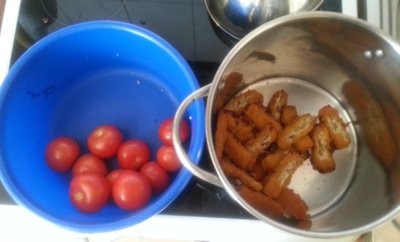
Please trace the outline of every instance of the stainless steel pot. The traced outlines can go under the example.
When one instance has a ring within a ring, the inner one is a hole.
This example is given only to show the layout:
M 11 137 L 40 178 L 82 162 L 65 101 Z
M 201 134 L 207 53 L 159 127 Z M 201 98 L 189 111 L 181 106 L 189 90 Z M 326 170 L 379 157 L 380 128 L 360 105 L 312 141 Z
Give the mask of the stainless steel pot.
M 320 237 L 324 238 L 349 236 L 366 232 L 395 217 L 400 211 L 400 84 L 400 46 L 390 37 L 378 29 L 361 20 L 336 13 L 322 12 L 314 12 L 284 16 L 262 25 L 244 37 L 228 54 L 220 66 L 211 84 L 200 89 L 188 97 L 180 106 L 174 119 L 173 136 L 174 145 L 182 164 L 196 176 L 215 185 L 222 187 L 244 208 L 257 218 L 285 231 L 308 237 Z M 310 210 L 312 225 L 310 229 L 304 230 L 263 215 L 241 198 L 224 173 L 217 159 L 213 137 L 215 129 L 217 109 L 235 95 L 247 89 L 255 89 L 262 93 L 267 101 L 275 90 L 284 89 L 289 93 L 289 102 L 297 106 L 299 113 L 317 113 L 320 107 L 329 104 L 337 108 L 348 126 L 352 142 L 351 147 L 334 154 L 337 164 L 336 170 L 329 174 L 319 174 L 307 163 L 298 169 L 289 186 L 300 194 L 308 205 Z M 191 163 L 178 139 L 177 127 L 185 112 L 191 103 L 208 95 L 206 110 L 206 134 L 208 149 L 217 174 L 204 171 Z M 232 83 L 228 77 L 232 72 L 239 72 L 244 77 L 238 82 Z
M 246 1 L 238 0 L 204 0 L 208 13 L 212 20 L 218 27 L 222 31 L 233 40 L 240 40 L 242 37 L 255 28 L 264 23 L 281 16 L 295 13 L 318 10 L 324 2 L 323 0 L 250 0 Z

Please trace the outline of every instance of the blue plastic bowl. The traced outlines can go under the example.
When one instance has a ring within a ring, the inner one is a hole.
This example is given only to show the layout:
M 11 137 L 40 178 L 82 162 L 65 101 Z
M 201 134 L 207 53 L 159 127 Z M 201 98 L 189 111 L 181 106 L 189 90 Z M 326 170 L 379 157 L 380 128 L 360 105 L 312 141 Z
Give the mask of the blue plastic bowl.
M 164 40 L 150 31 L 133 25 L 110 21 L 96 21 L 71 26 L 47 36 L 24 53 L 12 67 L 0 89 L 0 175 L 3 185 L 15 201 L 48 221 L 73 230 L 83 232 L 96 232 L 116 230 L 136 224 L 158 213 L 168 206 L 184 189 L 191 177 L 189 172 L 183 169 L 173 177 L 173 182 L 165 192 L 155 198 L 144 208 L 134 212 L 122 210 L 112 203 L 98 213 L 86 214 L 77 211 L 69 202 L 68 191 L 71 174 L 61 175 L 49 169 L 44 160 L 44 152 L 47 144 L 57 136 L 69 136 L 77 139 L 85 153 L 87 135 L 96 127 L 103 124 L 113 124 L 121 129 L 125 139 L 132 138 L 145 140 L 149 144 L 154 160 L 157 148 L 161 145 L 157 132 L 160 123 L 167 118 L 172 117 L 181 101 L 189 94 L 200 87 L 188 64 L 174 48 Z M 199 162 L 204 144 L 204 103 L 198 101 L 188 109 L 187 117 L 191 126 L 191 138 L 187 144 L 188 154 L 195 163 Z

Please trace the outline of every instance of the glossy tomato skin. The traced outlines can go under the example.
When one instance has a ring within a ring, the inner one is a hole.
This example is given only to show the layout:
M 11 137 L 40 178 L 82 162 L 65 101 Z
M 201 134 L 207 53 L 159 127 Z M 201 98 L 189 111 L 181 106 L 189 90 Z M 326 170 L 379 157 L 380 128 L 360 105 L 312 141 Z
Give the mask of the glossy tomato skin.
M 52 170 L 63 173 L 69 171 L 80 154 L 80 148 L 78 143 L 74 139 L 67 137 L 58 137 L 49 143 L 46 148 L 45 155 L 45 159 L 47 164 Z
M 134 170 L 138 171 L 145 163 L 149 161 L 151 155 L 150 150 L 148 146 L 144 141 L 140 140 L 126 140 L 120 147 L 118 151 L 118 155 L 117 156 L 118 162 L 121 168 L 126 169 Z
M 113 184 L 114 186 L 115 181 L 124 170 L 122 169 L 117 169 L 110 171 L 106 176 L 106 178 L 112 188 Z
M 112 157 L 116 155 L 119 148 L 123 141 L 123 136 L 121 131 L 117 127 L 110 125 L 103 125 L 94 129 L 89 136 L 87 141 L 87 145 L 90 152 L 91 153 L 101 158 L 108 158 Z
M 169 172 L 174 172 L 180 169 L 182 165 L 179 159 L 173 146 L 164 145 L 159 148 L 156 155 L 157 157 L 157 163 L 163 168 Z
M 148 178 L 149 178 L 152 188 L 152 190 L 154 194 L 158 194 L 162 192 L 169 186 L 170 182 L 170 177 L 167 171 L 158 164 L 159 163 L 153 162 L 149 162 L 145 164 L 144 164 L 140 170 L 140 172 Z
M 112 194 L 114 202 L 122 209 L 132 211 L 137 210 L 144 207 L 149 201 L 151 197 L 152 193 L 151 188 L 151 184 L 148 178 L 142 174 L 136 171 L 130 170 L 124 170 L 118 177 L 115 181 L 112 190 Z
M 91 154 L 85 154 L 81 156 L 80 156 L 74 164 L 72 168 L 72 175 L 75 176 L 80 173 L 86 172 L 89 171 L 93 171 L 98 173 L 102 175 L 102 176 L 106 176 L 108 174 L 108 170 L 107 166 L 103 160 Z
M 69 191 L 69 195 L 71 203 L 80 211 L 86 213 L 93 213 L 98 211 L 105 207 L 111 195 L 111 189 L 105 177 L 96 172 L 85 172 L 77 175 L 73 177 L 70 183 Z
M 172 140 L 172 138 L 173 118 L 168 118 L 161 124 L 158 130 L 159 139 L 161 140 L 164 145 L 173 145 Z M 180 124 L 179 131 L 179 136 L 180 140 L 182 143 L 186 141 L 189 138 L 190 134 L 190 127 L 187 121 L 186 120 L 182 120 Z

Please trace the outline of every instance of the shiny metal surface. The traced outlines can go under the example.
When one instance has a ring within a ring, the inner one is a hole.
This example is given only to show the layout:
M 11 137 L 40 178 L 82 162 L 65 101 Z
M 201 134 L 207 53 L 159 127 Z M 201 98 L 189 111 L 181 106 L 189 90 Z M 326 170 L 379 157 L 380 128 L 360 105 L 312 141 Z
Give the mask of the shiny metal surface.
M 276 221 L 261 214 L 241 199 L 225 177 L 218 162 L 214 162 L 216 170 L 230 194 L 238 199 L 242 205 L 255 216 L 286 231 L 313 237 L 337 237 L 366 232 L 394 217 L 399 211 L 398 181 L 400 160 L 396 154 L 400 144 L 396 140 L 400 135 L 400 129 L 396 128 L 400 115 L 400 71 L 398 67 L 400 59 L 400 47 L 388 36 L 381 31 L 357 19 L 338 14 L 317 12 L 286 16 L 266 24 L 249 34 L 236 45 L 224 60 L 216 74 L 210 92 L 207 105 L 206 129 L 210 154 L 213 160 L 217 161 L 213 146 L 212 138 L 216 100 L 220 98 L 219 92 L 225 85 L 225 77 L 232 72 L 240 72 L 243 76 L 243 81 L 231 93 L 233 94 L 260 81 L 272 77 L 292 77 L 304 80 L 316 85 L 334 97 L 347 112 L 358 136 L 357 166 L 352 181 L 345 194 L 333 204 L 312 218 L 312 226 L 309 231 L 301 230 Z M 360 85 L 364 93 L 350 93 L 345 89 L 350 85 Z M 394 159 L 388 169 L 381 165 L 389 159 Z M 297 103 L 314 103 L 312 95 L 309 100 L 300 101 Z M 332 192 L 328 190 L 321 192 L 320 196 L 326 196 Z M 384 109 L 391 105 L 391 110 Z M 344 160 L 340 162 L 349 162 L 352 160 Z M 395 150 L 390 148 L 396 144 Z
M 218 27 L 231 37 L 238 40 L 255 28 L 260 25 L 271 20 L 284 15 L 301 12 L 316 10 L 322 5 L 323 0 L 246 0 L 248 1 L 240 0 L 205 0 L 206 7 L 211 18 Z
M 400 155 L 400 67 L 400 46 L 389 36 L 380 30 L 359 19 L 339 14 L 323 12 L 314 12 L 305 14 L 295 14 L 279 18 L 263 25 L 244 37 L 227 55 L 215 75 L 208 95 L 206 111 L 206 134 L 208 149 L 217 174 L 228 193 L 243 207 L 256 217 L 284 231 L 308 237 L 335 238 L 365 233 L 394 218 L 400 211 Z M 275 88 L 284 88 L 290 91 L 289 100 L 293 96 L 296 106 L 305 111 L 330 103 L 339 109 L 342 115 L 348 123 L 353 142 L 352 147 L 337 157 L 337 163 L 344 166 L 330 175 L 322 177 L 307 168 L 300 168 L 291 184 L 310 205 L 312 216 L 312 227 L 308 230 L 302 230 L 292 225 L 286 224 L 263 215 L 240 197 L 223 172 L 216 157 L 213 140 L 213 134 L 217 109 L 223 104 L 239 92 L 249 88 L 255 88 L 267 95 Z M 231 72 L 240 72 L 243 76 L 242 81 L 233 86 L 227 77 Z
M 274 92 L 284 89 L 289 95 L 289 105 L 296 106 L 299 113 L 308 113 L 317 114 L 322 105 L 330 105 L 336 108 L 347 124 L 353 145 L 346 149 L 338 151 L 334 153 L 334 158 L 339 161 L 346 160 L 346 162 L 339 162 L 334 173 L 323 175 L 313 169 L 308 159 L 293 177 L 290 186 L 293 190 L 302 195 L 303 200 L 308 204 L 310 215 L 315 216 L 329 208 L 343 196 L 350 184 L 355 171 L 357 159 L 357 139 L 355 130 L 349 116 L 339 102 L 325 90 L 309 82 L 294 78 L 277 77 L 258 81 L 241 90 L 240 93 L 249 89 L 256 90 L 264 95 L 264 100 L 269 100 Z M 175 114 L 173 129 L 173 142 L 179 158 L 182 163 L 192 174 L 201 179 L 216 186 L 223 187 L 222 183 L 216 175 L 202 169 L 191 162 L 179 140 L 178 128 L 184 114 L 191 103 L 199 99 L 207 96 L 211 85 L 207 85 L 187 97 L 180 105 Z M 320 191 L 330 191 L 322 196 Z
M 211 85 L 206 85 L 191 94 L 181 103 L 176 112 L 174 117 L 173 124 L 172 141 L 178 157 L 181 162 L 185 168 L 189 170 L 192 174 L 201 179 L 216 186 L 223 187 L 223 186 L 218 177 L 214 174 L 204 170 L 200 168 L 191 161 L 186 152 L 180 140 L 179 135 L 179 127 L 183 117 L 186 111 L 190 104 L 199 99 L 207 96 Z

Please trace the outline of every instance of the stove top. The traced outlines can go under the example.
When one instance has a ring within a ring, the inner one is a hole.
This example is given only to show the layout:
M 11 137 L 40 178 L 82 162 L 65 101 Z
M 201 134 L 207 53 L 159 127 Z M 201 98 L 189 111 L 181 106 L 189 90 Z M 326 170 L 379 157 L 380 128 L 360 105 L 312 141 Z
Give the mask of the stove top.
M 202 86 L 210 83 L 220 63 L 229 50 L 231 46 L 218 37 L 208 17 L 206 9 L 202 0 L 84 0 L 22 0 L 18 20 L 11 61 L 11 66 L 21 54 L 34 43 L 50 33 L 69 25 L 85 21 L 107 19 L 129 22 L 149 29 L 167 40 L 186 58 Z M 194 177 L 179 197 L 162 212 L 162 214 L 231 218 L 247 218 L 252 219 L 253 217 L 233 201 L 224 190 L 205 183 Z M 341 0 L 325 0 L 324 10 L 341 12 Z M 199 166 L 207 170 L 213 170 L 206 146 Z M 0 183 L 0 203 L 14 204 L 13 200 L 8 196 Z

